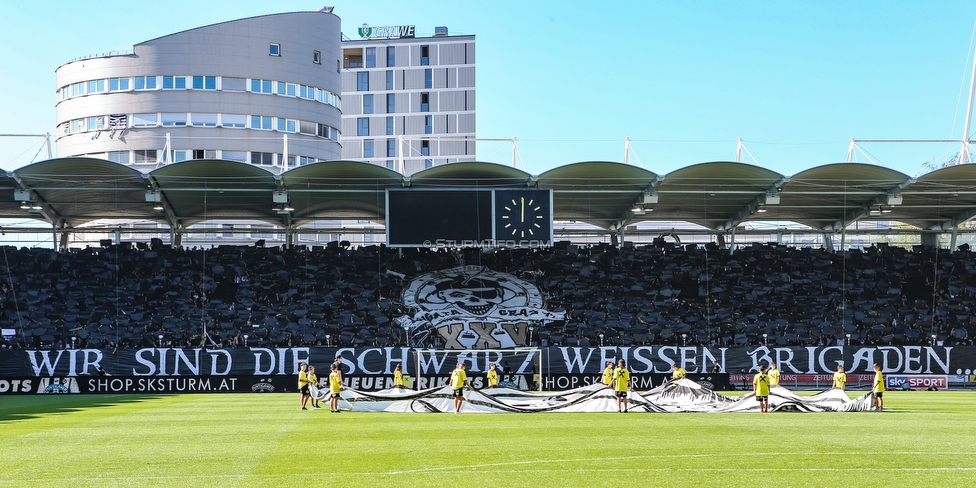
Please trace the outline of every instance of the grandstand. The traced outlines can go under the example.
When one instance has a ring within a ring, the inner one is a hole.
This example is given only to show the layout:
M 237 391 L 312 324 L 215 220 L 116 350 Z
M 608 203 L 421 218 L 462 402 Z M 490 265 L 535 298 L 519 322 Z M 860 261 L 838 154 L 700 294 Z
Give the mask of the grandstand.
M 976 257 L 970 252 L 918 248 L 912 251 L 887 245 L 833 253 L 820 249 L 753 244 L 729 253 L 714 246 L 679 245 L 662 241 L 650 246 L 578 246 L 562 241 L 550 249 L 466 249 L 462 253 L 428 249 L 391 249 L 384 246 L 352 247 L 340 242 L 313 248 L 238 246 L 192 249 L 175 248 L 157 240 L 150 244 L 136 243 L 58 252 L 49 249 L 3 248 L 0 325 L 16 333 L 3 338 L 4 348 L 128 348 L 215 345 L 223 347 L 374 346 L 445 346 L 438 336 L 419 344 L 393 322 L 406 313 L 400 296 L 406 282 L 423 273 L 465 263 L 520 276 L 539 287 L 548 310 L 564 312 L 564 319 L 547 322 L 525 341 L 538 346 L 619 346 L 672 344 L 710 346 L 854 344 L 919 345 L 972 345 L 974 323 L 970 312 L 976 305 Z
M 375 165 L 347 161 L 315 163 L 277 174 L 246 164 L 217 160 L 196 160 L 164 166 L 145 174 L 110 161 L 67 157 L 35 163 L 0 178 L 0 217 L 47 221 L 56 236 L 54 249 L 3 247 L 0 325 L 4 330 L 3 346 L 19 348 L 125 348 L 194 346 L 457 347 L 438 335 L 414 336 L 394 321 L 409 313 L 401 295 L 408 281 L 423 274 L 460 265 L 479 266 L 526 279 L 537 287 L 552 318 L 527 334 L 523 330 L 514 345 L 563 346 L 699 345 L 704 346 L 950 345 L 971 344 L 974 331 L 970 311 L 976 302 L 975 262 L 967 243 L 957 247 L 957 236 L 973 232 L 965 224 L 976 212 L 976 174 L 971 164 L 949 167 L 915 178 L 885 168 L 855 163 L 824 165 L 789 177 L 742 163 L 703 163 L 662 175 L 621 163 L 593 162 L 561 166 L 536 176 L 505 166 L 487 163 L 455 163 L 406 176 Z M 322 246 L 296 246 L 296 237 L 318 223 L 354 220 L 383 225 L 386 218 L 386 192 L 393 188 L 434 189 L 455 188 L 544 189 L 552 192 L 552 220 L 579 223 L 608 239 L 598 244 L 583 244 L 572 232 L 553 228 L 554 246 L 541 248 L 429 249 L 356 246 L 339 238 Z M 183 247 L 181 239 L 195 224 L 247 219 L 272 225 L 286 237 L 278 246 L 265 246 L 264 239 L 240 246 Z M 100 247 L 77 248 L 70 239 L 76 233 L 116 231 L 123 221 L 153 222 L 144 241 L 103 240 Z M 818 237 L 818 248 L 755 242 L 757 228 L 786 223 L 797 232 Z M 642 231 L 651 241 L 627 241 L 642 232 L 637 224 L 667 225 L 675 221 L 692 226 L 679 231 L 707 238 L 705 243 L 681 245 L 658 230 Z M 912 250 L 882 243 L 859 250 L 847 238 L 860 233 L 915 238 Z M 28 230 L 4 226 L 7 234 Z M 113 218 L 105 227 L 92 223 Z

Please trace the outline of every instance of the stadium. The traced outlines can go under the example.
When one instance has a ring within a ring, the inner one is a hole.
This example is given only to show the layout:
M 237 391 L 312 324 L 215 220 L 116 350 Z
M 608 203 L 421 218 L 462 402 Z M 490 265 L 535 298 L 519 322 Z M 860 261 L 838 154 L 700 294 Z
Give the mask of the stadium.
M 139 167 L 87 154 L 47 159 L 0 175 L 0 218 L 35 224 L 0 227 L 6 235 L 50 235 L 49 246 L 0 246 L 0 421 L 5 463 L 0 484 L 13 486 L 224 485 L 262 486 L 275 484 L 555 486 L 644 482 L 664 486 L 757 484 L 890 486 L 974 483 L 972 389 L 976 382 L 976 256 L 970 248 L 976 205 L 976 166 L 961 163 L 914 177 L 883 167 L 852 162 L 827 164 L 789 175 L 735 161 L 704 162 L 661 174 L 622 162 L 577 161 L 537 174 L 491 162 L 453 161 L 406 173 L 375 162 L 310 158 L 265 168 L 249 159 L 269 146 L 246 160 L 204 157 Z M 605 366 L 626 363 L 626 387 L 607 388 Z M 771 364 L 781 372 L 767 391 L 753 385 Z M 337 397 L 338 416 L 315 407 L 329 401 L 330 389 Z M 336 105 L 317 107 L 338 126 Z M 761 413 L 757 396 L 769 396 L 770 414 Z M 318 366 L 318 380 L 308 380 L 305 364 Z M 872 410 L 883 391 L 884 411 Z M 463 363 L 469 385 L 455 373 Z M 838 388 L 836 370 L 847 374 Z

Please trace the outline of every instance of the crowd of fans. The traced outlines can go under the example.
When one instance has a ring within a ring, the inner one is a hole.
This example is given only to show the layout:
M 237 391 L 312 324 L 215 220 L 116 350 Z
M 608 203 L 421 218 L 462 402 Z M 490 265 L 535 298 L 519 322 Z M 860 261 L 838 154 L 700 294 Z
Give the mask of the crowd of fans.
M 399 296 L 410 279 L 428 272 L 465 264 L 511 273 L 538 286 L 549 310 L 565 312 L 565 319 L 540 325 L 531 339 L 534 345 L 596 346 L 601 345 L 830 345 L 841 344 L 950 345 L 972 344 L 976 298 L 976 256 L 967 249 L 957 251 L 879 246 L 840 252 L 775 245 L 753 245 L 729 251 L 715 246 L 683 246 L 662 242 L 640 247 L 582 246 L 560 243 L 550 249 L 455 250 L 395 249 L 378 246 L 351 248 L 345 242 L 310 248 L 239 246 L 181 249 L 152 242 L 59 251 L 5 247 L 0 258 L 0 327 L 6 330 L 0 348 L 119 348 L 201 346 L 239 347 L 338 346 L 444 346 L 435 333 L 418 340 L 393 321 L 406 313 Z

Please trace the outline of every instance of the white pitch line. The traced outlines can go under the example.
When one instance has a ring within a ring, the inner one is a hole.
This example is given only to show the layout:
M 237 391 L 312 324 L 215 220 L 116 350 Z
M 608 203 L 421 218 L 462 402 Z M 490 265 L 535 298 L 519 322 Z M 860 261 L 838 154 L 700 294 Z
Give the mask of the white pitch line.
M 976 466 L 972 467 L 920 467 L 916 468 L 906 467 L 889 468 L 885 467 L 865 468 L 854 467 L 848 468 L 832 468 L 828 467 L 822 468 L 765 468 L 761 467 L 751 468 L 734 467 L 722 468 L 701 468 L 697 467 L 679 468 L 668 467 L 654 468 L 627 468 L 626 472 L 667 472 L 688 471 L 699 472 L 703 471 L 722 472 L 732 471 L 739 472 L 743 471 L 758 472 L 802 471 L 813 472 L 834 472 L 891 471 L 976 471 Z M 620 468 L 560 468 L 558 469 L 491 470 L 490 473 L 498 473 L 571 472 L 621 472 Z
M 381 472 L 365 472 L 356 474 L 369 475 L 393 475 L 414 474 L 427 472 L 448 471 L 459 471 L 483 468 L 494 468 L 508 466 L 561 463 L 610 461 L 621 460 L 657 459 L 699 458 L 706 457 L 710 458 L 719 457 L 750 457 L 760 455 L 756 453 L 732 453 L 726 454 L 715 453 L 711 454 L 681 454 L 625 456 L 619 457 L 600 457 L 565 459 L 531 460 L 491 463 L 461 466 L 442 466 L 416 469 Z M 819 455 L 885 455 L 889 456 L 896 455 L 946 455 L 957 456 L 970 455 L 975 453 L 964 453 L 956 451 L 948 452 L 926 452 L 922 451 L 902 452 L 870 452 L 831 452 L 815 453 Z M 665 468 L 648 470 L 669 470 Z
M 761 453 L 741 453 L 717 454 L 690 454 L 648 455 L 613 457 L 599 457 L 547 460 L 530 460 L 460 466 L 438 467 L 410 470 L 367 472 L 347 472 L 333 473 L 338 476 L 389 475 L 417 474 L 444 471 L 461 471 L 497 467 L 559 463 L 647 459 L 666 459 L 712 457 L 753 457 Z M 790 471 L 824 472 L 893 471 L 940 472 L 963 471 L 976 471 L 976 467 L 860 467 L 845 468 L 825 467 L 800 467 L 796 468 L 782 467 L 725 467 L 709 468 L 697 466 L 696 467 L 680 468 L 671 467 L 627 468 L 623 471 L 642 472 L 709 471 L 719 472 L 734 471 L 771 472 Z M 87 482 L 137 480 L 169 480 L 274 478 L 296 476 L 306 474 L 306 472 L 259 474 L 229 473 L 215 474 L 159 476 L 136 475 L 129 477 L 92 477 L 38 478 L 22 479 L 0 478 L 0 484 L 53 481 L 58 482 Z M 815 454 L 824 456 L 841 455 L 888 455 L 965 456 L 976 455 L 976 452 L 958 452 L 894 451 L 876 452 L 851 451 L 847 452 L 824 452 Z M 557 469 L 532 468 L 521 470 L 515 469 L 503 470 L 510 473 L 547 472 L 621 472 L 620 468 L 568 468 L 563 466 Z M 496 469 L 491 472 L 502 472 Z
M 664 467 L 657 468 L 627 468 L 625 472 L 729 472 L 733 471 L 764 472 L 888 472 L 892 471 L 913 472 L 952 472 L 956 471 L 975 472 L 976 467 L 884 467 L 864 468 L 860 467 L 842 468 L 825 467 L 795 468 L 732 467 L 716 468 L 689 467 L 685 468 Z M 301 476 L 307 472 L 297 472 L 295 473 L 260 474 L 220 474 L 157 476 L 105 477 L 38 478 L 24 479 L 0 479 L 0 485 L 11 483 L 40 482 L 83 482 L 167 480 L 228 479 L 232 478 L 244 480 L 252 478 L 262 479 Z M 484 471 L 488 474 L 509 473 L 513 474 L 526 473 L 606 472 L 621 473 L 620 468 L 560 468 L 554 469 L 500 470 Z M 333 473 L 332 476 L 391 475 L 406 474 L 417 474 L 413 472 L 349 472 L 347 473 Z M 449 470 L 460 472 L 465 471 L 460 466 Z M 428 471 L 442 471 L 432 469 Z

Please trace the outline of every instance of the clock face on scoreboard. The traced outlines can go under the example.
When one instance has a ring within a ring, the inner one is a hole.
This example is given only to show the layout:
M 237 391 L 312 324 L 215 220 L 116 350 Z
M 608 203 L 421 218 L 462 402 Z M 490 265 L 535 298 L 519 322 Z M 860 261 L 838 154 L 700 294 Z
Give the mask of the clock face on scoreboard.
M 552 217 L 551 190 L 546 190 L 524 189 L 526 190 L 495 190 L 495 240 L 503 243 L 508 242 L 515 246 L 526 246 L 530 247 L 549 246 L 552 236 Z

